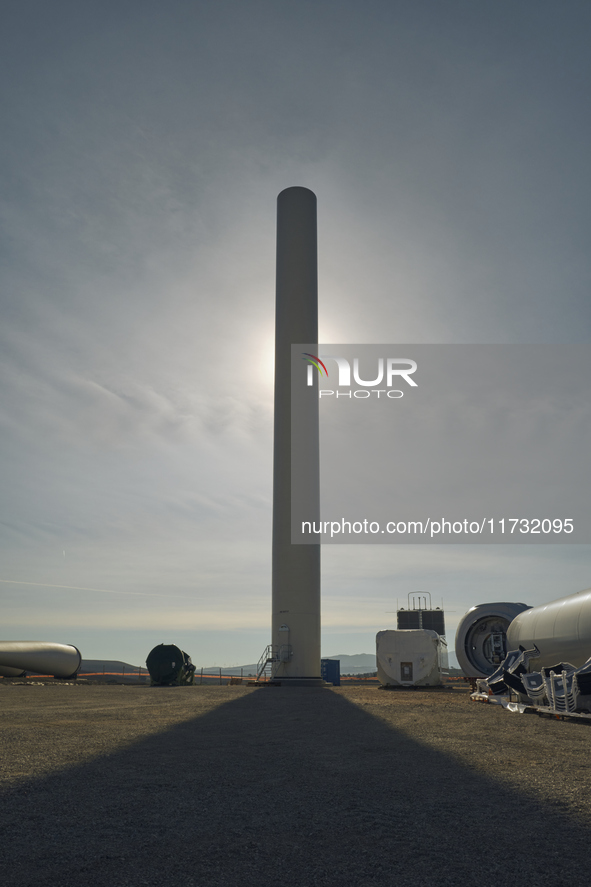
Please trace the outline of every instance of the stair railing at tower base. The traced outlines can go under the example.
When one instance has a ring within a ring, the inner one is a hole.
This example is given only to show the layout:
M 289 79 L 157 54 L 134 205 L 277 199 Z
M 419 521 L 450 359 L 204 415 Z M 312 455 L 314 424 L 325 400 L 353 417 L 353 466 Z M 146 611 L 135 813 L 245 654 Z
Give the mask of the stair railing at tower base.
M 272 678 L 274 670 L 273 666 L 279 661 L 278 650 L 277 645 L 267 645 L 261 656 L 257 665 L 256 674 L 256 678 L 257 682 L 261 680 L 263 675 L 265 680 Z

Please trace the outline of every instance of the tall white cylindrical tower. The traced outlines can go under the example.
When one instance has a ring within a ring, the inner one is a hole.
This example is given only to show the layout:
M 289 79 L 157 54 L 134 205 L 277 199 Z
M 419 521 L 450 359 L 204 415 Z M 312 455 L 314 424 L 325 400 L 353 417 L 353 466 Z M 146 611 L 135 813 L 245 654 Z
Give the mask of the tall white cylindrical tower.
M 291 398 L 292 344 L 315 345 L 318 341 L 317 300 L 317 243 L 316 198 L 313 192 L 303 187 L 290 187 L 278 195 L 277 230 L 276 304 L 273 507 L 272 598 L 272 644 L 280 660 L 274 675 L 281 685 L 312 686 L 321 685 L 320 646 L 320 544 L 291 544 L 292 460 L 292 431 Z M 305 478 L 310 506 L 310 519 L 319 521 L 319 462 L 318 395 L 307 398 L 303 416 L 297 415 L 306 454 Z

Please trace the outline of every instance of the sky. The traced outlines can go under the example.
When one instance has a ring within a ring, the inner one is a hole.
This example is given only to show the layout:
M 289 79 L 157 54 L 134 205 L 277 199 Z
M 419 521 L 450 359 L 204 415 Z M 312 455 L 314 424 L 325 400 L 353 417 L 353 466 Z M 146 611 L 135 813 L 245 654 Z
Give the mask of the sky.
M 287 186 L 306 186 L 318 195 L 320 342 L 450 344 L 588 343 L 591 332 L 589 232 L 591 116 L 589 112 L 591 10 L 587 2 L 408 0 L 99 0 L 3 3 L 0 34 L 1 188 L 0 223 L 0 638 L 50 640 L 77 645 L 85 658 L 116 658 L 142 665 L 155 643 L 178 643 L 199 666 L 254 663 L 270 639 L 273 351 L 276 195 Z M 590 545 L 323 546 L 323 656 L 374 651 L 376 631 L 395 626 L 395 609 L 415 590 L 428 591 L 447 611 L 448 638 L 468 607 L 490 600 L 516 600 L 535 605 L 591 586 Z

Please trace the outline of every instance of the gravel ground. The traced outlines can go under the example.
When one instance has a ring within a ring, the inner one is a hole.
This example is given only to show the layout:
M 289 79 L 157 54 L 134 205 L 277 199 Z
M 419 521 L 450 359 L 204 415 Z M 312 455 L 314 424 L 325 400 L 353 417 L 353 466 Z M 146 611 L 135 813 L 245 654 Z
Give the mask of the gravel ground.
M 466 691 L 381 691 L 374 687 L 311 689 L 236 686 L 173 688 L 50 684 L 36 686 L 0 681 L 0 750 L 2 805 L 0 883 L 6 887 L 173 887 L 275 887 L 286 882 L 298 887 L 373 887 L 541 885 L 587 887 L 591 882 L 590 725 L 508 713 L 499 708 L 471 702 Z

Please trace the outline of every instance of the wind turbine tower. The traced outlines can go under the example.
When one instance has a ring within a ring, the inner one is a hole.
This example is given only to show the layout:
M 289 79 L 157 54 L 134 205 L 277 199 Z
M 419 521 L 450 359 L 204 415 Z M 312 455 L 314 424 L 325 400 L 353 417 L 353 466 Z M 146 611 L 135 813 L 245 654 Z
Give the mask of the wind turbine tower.
M 320 641 L 320 544 L 291 544 L 292 492 L 292 447 L 297 448 L 300 459 L 299 434 L 305 454 L 305 483 L 310 511 L 310 520 L 319 520 L 319 436 L 317 379 L 305 402 L 304 411 L 292 433 L 291 391 L 292 387 L 292 344 L 303 344 L 316 353 L 318 339 L 317 278 L 317 240 L 316 195 L 304 187 L 291 187 L 279 193 L 277 217 L 276 310 L 274 423 L 272 582 L 272 620 L 273 678 L 284 686 L 321 686 Z M 302 363 L 302 380 L 307 377 Z

